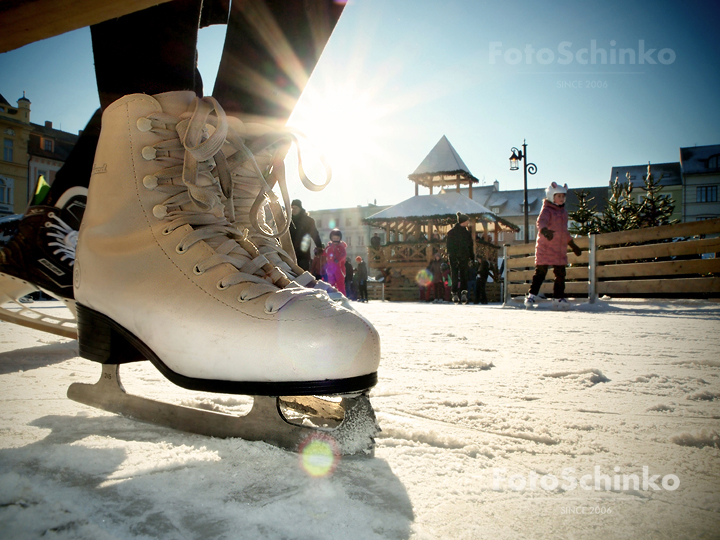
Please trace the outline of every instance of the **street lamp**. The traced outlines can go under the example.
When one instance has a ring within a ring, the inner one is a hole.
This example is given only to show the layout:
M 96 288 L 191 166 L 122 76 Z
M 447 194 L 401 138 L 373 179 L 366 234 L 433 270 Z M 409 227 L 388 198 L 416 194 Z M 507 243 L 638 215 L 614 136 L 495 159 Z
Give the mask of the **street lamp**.
M 514 171 L 519 169 L 519 163 L 521 159 L 523 161 L 524 183 L 524 199 L 523 203 L 524 209 L 524 240 L 526 244 L 529 243 L 529 228 L 528 205 L 527 182 L 527 174 L 536 174 L 537 168 L 534 163 L 527 163 L 527 145 L 524 139 L 522 147 L 522 151 L 515 147 L 511 148 L 510 166 L 510 170 Z

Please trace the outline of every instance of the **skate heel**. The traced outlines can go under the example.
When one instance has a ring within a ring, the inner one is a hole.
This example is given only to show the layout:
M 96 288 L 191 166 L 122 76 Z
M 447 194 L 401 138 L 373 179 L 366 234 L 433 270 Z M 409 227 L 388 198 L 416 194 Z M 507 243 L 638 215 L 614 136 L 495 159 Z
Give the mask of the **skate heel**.
M 104 364 L 119 364 L 145 360 L 145 356 L 130 342 L 128 333 L 108 317 L 96 311 L 86 307 L 77 303 L 79 355 L 86 359 Z

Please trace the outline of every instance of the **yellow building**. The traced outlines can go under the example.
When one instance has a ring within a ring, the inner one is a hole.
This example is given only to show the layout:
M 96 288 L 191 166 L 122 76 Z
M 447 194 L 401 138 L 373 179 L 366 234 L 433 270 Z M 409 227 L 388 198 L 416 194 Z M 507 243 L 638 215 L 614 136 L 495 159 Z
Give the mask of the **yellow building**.
M 17 107 L 12 107 L 0 94 L 0 130 L 2 134 L 2 158 L 0 162 L 0 216 L 24 212 L 28 201 L 28 143 L 32 128 L 30 124 L 30 101 L 24 96 L 17 101 Z

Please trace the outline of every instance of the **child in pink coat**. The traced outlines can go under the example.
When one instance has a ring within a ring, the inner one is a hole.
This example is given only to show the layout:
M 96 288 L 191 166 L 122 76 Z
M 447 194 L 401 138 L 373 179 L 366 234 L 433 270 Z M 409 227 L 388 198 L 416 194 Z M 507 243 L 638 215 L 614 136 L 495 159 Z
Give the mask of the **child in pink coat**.
M 581 251 L 575 243 L 568 231 L 568 214 L 565 205 L 567 185 L 561 186 L 554 182 L 546 189 L 546 198 L 543 202 L 543 207 L 537 219 L 537 237 L 535 253 L 535 272 L 529 292 L 525 300 L 525 305 L 529 307 L 534 305 L 538 292 L 551 265 L 555 276 L 553 296 L 554 307 L 567 307 L 568 303 L 565 297 L 565 282 L 568 245 L 578 257 Z
M 340 230 L 336 228 L 331 231 L 330 236 L 330 243 L 326 246 L 325 251 L 326 264 L 325 269 L 329 283 L 339 290 L 344 295 L 346 295 L 345 281 L 346 243 L 342 241 L 342 234 Z

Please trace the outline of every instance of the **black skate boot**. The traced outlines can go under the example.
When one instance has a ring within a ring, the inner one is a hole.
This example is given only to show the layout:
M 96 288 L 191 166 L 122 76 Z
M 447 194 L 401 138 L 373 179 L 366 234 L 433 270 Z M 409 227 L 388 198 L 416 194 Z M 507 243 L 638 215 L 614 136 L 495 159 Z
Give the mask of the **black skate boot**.
M 29 208 L 18 224 L 17 232 L 0 251 L 0 319 L 10 322 L 72 338 L 76 337 L 75 318 L 62 318 L 28 308 L 19 301 L 26 295 L 41 291 L 64 302 L 74 313 L 73 286 L 73 269 L 78 231 L 85 205 L 84 199 L 76 198 L 63 209 L 49 206 L 34 206 Z
M 460 302 L 463 304 L 468 304 L 468 292 L 467 290 L 463 290 L 462 292 L 461 290 Z
M 454 304 L 458 304 L 460 300 L 458 294 L 454 292 L 452 294 L 452 301 Z

